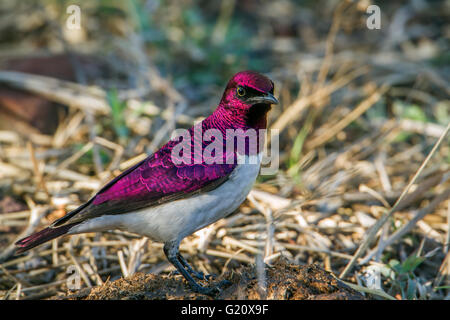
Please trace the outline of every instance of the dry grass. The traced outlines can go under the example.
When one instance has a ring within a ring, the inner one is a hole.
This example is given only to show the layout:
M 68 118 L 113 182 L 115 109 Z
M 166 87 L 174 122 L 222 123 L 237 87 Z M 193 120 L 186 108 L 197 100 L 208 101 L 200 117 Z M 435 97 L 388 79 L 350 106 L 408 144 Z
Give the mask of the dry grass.
M 271 68 L 269 75 L 275 81 L 282 107 L 271 112 L 270 127 L 279 130 L 280 168 L 276 175 L 261 177 L 237 213 L 198 232 L 182 241 L 181 252 L 200 272 L 222 274 L 245 264 L 271 264 L 281 255 L 294 264 L 317 263 L 358 287 L 369 297 L 382 297 L 369 289 L 377 288 L 397 299 L 450 299 L 449 227 L 450 219 L 449 121 L 450 91 L 449 66 L 431 63 L 448 49 L 440 19 L 449 19 L 443 2 L 417 9 L 410 3 L 389 5 L 388 26 L 403 29 L 371 31 L 365 29 L 364 13 L 369 1 L 344 1 L 332 11 L 298 6 L 286 0 L 285 5 L 305 21 L 318 21 L 304 26 L 292 15 L 285 19 L 303 31 L 300 45 L 296 36 L 284 36 L 275 27 L 285 9 L 264 0 L 253 16 L 265 34 L 255 36 L 253 46 L 262 51 Z M 47 134 L 31 130 L 0 130 L 0 202 L 10 197 L 20 208 L 0 215 L 0 297 L 7 299 L 41 299 L 67 293 L 68 266 L 73 266 L 81 275 L 81 287 L 89 287 L 139 272 L 158 274 L 171 272 L 173 268 L 164 257 L 161 244 L 119 231 L 72 236 L 43 245 L 22 256 L 13 256 L 13 244 L 16 239 L 37 230 L 85 201 L 108 180 L 162 145 L 176 127 L 186 127 L 210 112 L 219 99 L 222 88 L 213 82 L 196 86 L 177 82 L 168 71 L 162 73 L 148 38 L 150 27 L 131 27 L 139 21 L 133 14 L 112 16 L 111 32 L 95 33 L 87 25 L 82 42 L 68 34 L 52 33 L 62 20 L 55 15 L 59 6 L 50 1 L 43 7 L 32 3 L 22 8 L 6 0 L 1 12 L 14 12 L 13 17 L 25 19 L 26 11 L 36 5 L 35 18 L 46 28 L 0 52 L 2 60 L 29 51 L 34 42 L 45 37 L 49 52 L 69 52 L 76 75 L 72 81 L 8 70 L 0 70 L 0 83 L 36 94 L 68 108 L 55 132 Z M 212 55 L 207 48 L 187 46 L 167 53 L 173 69 L 189 70 L 178 56 L 184 53 L 195 69 L 199 55 Z M 231 28 L 234 6 L 221 5 L 214 31 L 215 46 L 227 45 L 224 34 Z M 109 71 L 92 75 L 77 53 L 101 56 Z M 98 23 L 103 22 L 94 5 L 88 11 Z M 5 13 L 0 33 L 6 32 L 10 15 Z M 168 27 L 163 17 L 155 18 L 155 26 Z M 174 24 L 171 35 L 175 39 L 183 27 Z M 399 12 L 406 14 L 408 22 L 417 28 L 407 28 Z M 21 31 L 28 35 L 34 27 L 30 26 Z M 165 6 L 174 9 L 170 0 Z M 269 24 L 273 32 L 264 31 Z

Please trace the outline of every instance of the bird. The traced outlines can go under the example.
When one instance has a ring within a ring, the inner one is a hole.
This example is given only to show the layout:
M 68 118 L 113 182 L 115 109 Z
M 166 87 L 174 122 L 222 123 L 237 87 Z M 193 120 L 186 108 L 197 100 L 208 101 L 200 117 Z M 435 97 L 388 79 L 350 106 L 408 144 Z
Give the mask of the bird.
M 263 136 L 267 126 L 267 115 L 273 104 L 278 104 L 278 100 L 274 97 L 274 82 L 259 72 L 247 70 L 236 73 L 228 82 L 218 106 L 208 117 L 185 132 L 184 136 L 173 138 L 155 152 L 140 162 L 124 171 L 105 185 L 86 202 L 55 221 L 42 230 L 15 242 L 17 255 L 59 236 L 113 230 L 127 231 L 147 237 L 154 241 L 163 243 L 163 250 L 167 259 L 186 280 L 194 292 L 209 295 L 217 293 L 226 280 L 214 286 L 203 286 L 194 279 L 209 280 L 208 276 L 194 270 L 179 252 L 179 245 L 184 238 L 205 227 L 233 213 L 245 200 L 259 174 L 264 144 Z M 203 134 L 209 131 L 215 136 L 207 140 L 204 136 L 200 142 L 195 140 L 196 132 Z M 244 144 L 239 147 L 228 142 L 244 136 Z M 249 132 L 254 133 L 258 139 L 252 140 L 245 135 Z M 193 144 L 175 153 L 182 143 L 187 146 L 188 141 Z

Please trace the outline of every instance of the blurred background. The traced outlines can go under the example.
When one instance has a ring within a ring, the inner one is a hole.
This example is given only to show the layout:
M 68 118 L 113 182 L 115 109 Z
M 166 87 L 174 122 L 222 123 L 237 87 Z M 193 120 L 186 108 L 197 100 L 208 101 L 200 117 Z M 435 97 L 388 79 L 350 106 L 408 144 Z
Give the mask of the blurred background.
M 275 93 L 281 103 L 270 112 L 269 127 L 279 130 L 280 167 L 276 175 L 260 176 L 251 194 L 236 214 L 192 235 L 182 243 L 181 251 L 198 270 L 218 274 L 261 259 L 269 265 L 281 257 L 294 264 L 316 263 L 355 285 L 381 290 L 395 299 L 449 299 L 450 143 L 446 136 L 403 199 L 390 211 L 440 137 L 444 136 L 450 120 L 450 1 L 433 0 L 391 1 L 296 1 L 292 0 L 168 1 L 149 0 L 115 1 L 22 1 L 4 0 L 0 2 L 0 297 L 11 299 L 49 298 L 67 293 L 66 267 L 75 263 L 83 275 L 81 286 L 86 288 L 138 272 L 167 274 L 173 269 L 165 259 L 160 244 L 118 231 L 61 238 L 18 257 L 13 255 L 13 242 L 58 218 L 90 198 L 103 184 L 168 141 L 174 128 L 189 127 L 214 111 L 228 79 L 236 72 L 250 68 L 268 75 L 275 83 Z M 391 212 L 349 270 L 345 270 L 371 228 L 387 212 Z M 371 299 L 381 296 L 364 293 Z

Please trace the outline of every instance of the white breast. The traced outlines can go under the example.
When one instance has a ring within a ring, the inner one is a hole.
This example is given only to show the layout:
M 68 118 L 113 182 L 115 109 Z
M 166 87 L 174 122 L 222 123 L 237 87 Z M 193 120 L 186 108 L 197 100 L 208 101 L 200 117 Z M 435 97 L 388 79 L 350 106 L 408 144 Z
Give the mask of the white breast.
M 156 241 L 165 242 L 169 240 L 180 240 L 198 230 L 226 216 L 236 210 L 245 199 L 251 188 L 259 172 L 262 154 L 250 156 L 239 156 L 239 163 L 230 175 L 228 180 L 214 190 L 185 199 L 178 200 L 157 206 L 125 214 L 107 215 L 89 220 L 71 229 L 70 234 L 99 231 L 114 229 L 120 229 L 146 236 Z

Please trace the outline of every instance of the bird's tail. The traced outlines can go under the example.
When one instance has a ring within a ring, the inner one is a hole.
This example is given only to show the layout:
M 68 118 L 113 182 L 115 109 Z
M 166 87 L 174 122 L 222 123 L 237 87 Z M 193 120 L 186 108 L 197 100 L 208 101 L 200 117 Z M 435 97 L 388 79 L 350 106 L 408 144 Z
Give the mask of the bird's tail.
M 22 253 L 43 243 L 56 238 L 67 233 L 70 228 L 74 226 L 74 224 L 70 224 L 55 228 L 48 227 L 40 231 L 22 239 L 16 242 L 15 245 L 19 247 L 15 253 L 18 254 Z

